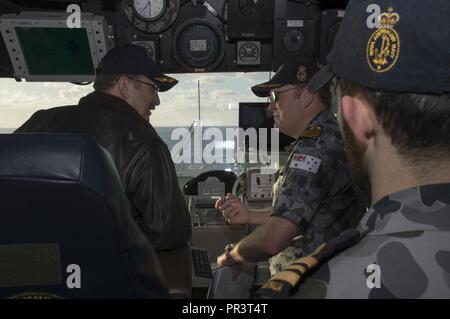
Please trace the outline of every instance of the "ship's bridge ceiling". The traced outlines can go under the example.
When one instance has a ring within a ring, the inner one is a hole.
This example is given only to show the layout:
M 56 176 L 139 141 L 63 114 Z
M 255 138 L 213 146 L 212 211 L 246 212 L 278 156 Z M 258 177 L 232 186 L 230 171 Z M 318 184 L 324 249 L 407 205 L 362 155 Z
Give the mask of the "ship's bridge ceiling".
M 8 77 L 30 81 L 61 81 L 80 82 L 92 80 L 99 62 L 108 49 L 122 44 L 134 43 L 145 47 L 161 70 L 168 73 L 276 71 L 283 62 L 294 59 L 310 63 L 324 64 L 343 16 L 346 1 L 292 0 L 124 0 L 116 1 L 74 0 L 44 1 L 18 0 L 14 1 L 0 0 L 0 29 L 2 36 L 0 43 L 0 77 Z

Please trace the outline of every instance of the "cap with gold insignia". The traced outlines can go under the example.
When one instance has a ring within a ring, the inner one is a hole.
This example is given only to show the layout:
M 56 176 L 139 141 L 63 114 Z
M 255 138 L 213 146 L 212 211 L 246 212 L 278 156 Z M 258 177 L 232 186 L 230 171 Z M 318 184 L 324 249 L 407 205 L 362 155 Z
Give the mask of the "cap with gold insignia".
M 336 76 L 348 80 L 365 87 L 382 91 L 441 94 L 450 91 L 450 1 L 440 0 L 350 0 L 345 11 L 345 16 L 335 39 L 333 47 L 327 58 L 328 65 L 315 75 L 308 85 L 310 91 L 314 92 L 318 90 Z
M 104 74 L 113 74 L 136 75 L 141 74 L 147 77 L 157 85 L 162 93 L 169 90 L 179 82 L 175 79 L 163 74 L 156 66 L 152 59 L 148 54 L 145 48 L 138 45 L 128 44 L 114 48 L 108 52 L 103 58 L 97 70 L 97 73 Z
M 280 67 L 276 73 L 270 81 L 253 86 L 252 90 L 255 95 L 259 97 L 267 97 L 270 95 L 270 91 L 288 84 L 299 85 L 306 85 L 311 78 L 318 70 L 318 66 L 312 63 L 305 63 L 298 61 L 290 61 L 280 66 Z

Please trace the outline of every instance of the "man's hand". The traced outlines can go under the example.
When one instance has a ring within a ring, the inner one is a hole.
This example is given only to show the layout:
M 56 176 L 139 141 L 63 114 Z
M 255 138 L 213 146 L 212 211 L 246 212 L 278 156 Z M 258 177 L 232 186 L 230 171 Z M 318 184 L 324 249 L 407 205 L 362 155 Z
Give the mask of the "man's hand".
M 223 254 L 217 257 L 217 266 L 218 268 L 226 266 L 229 266 L 233 268 L 233 280 L 236 280 L 242 271 L 243 269 L 243 264 L 241 263 L 230 263 L 227 258 L 225 253 L 223 253 Z
M 229 263 L 228 261 L 225 253 L 223 253 L 223 254 L 217 257 L 217 267 L 221 267 L 231 265 L 230 261 Z
M 222 198 L 218 199 L 214 207 L 219 210 L 222 214 L 227 222 L 231 224 L 237 224 L 241 225 L 250 223 L 252 212 L 247 208 L 244 205 L 234 194 L 228 193 L 226 198 Z

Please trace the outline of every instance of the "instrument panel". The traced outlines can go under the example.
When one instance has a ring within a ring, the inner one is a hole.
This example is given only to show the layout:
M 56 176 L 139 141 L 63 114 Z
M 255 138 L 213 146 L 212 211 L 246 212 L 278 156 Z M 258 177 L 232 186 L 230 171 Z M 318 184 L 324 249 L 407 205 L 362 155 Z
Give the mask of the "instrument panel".
M 331 8 L 301 1 L 280 0 L 101 0 L 78 0 L 83 12 L 105 18 L 105 39 L 111 47 L 129 43 L 134 43 L 144 46 L 162 71 L 170 73 L 203 72 L 240 72 L 275 71 L 281 63 L 291 59 L 314 60 L 323 64 L 332 44 L 344 12 L 345 1 L 337 7 L 336 0 Z M 0 76 L 13 77 L 11 58 L 4 46 L 0 45 L 0 58 L 4 60 L 5 69 L 0 69 Z M 9 14 L 24 11 L 33 11 L 32 7 L 23 7 L 24 0 L 7 0 L 18 4 L 11 8 L 3 6 L 2 13 Z M 35 1 L 42 4 L 40 11 L 49 11 L 60 10 L 63 14 L 65 6 L 60 2 L 56 8 L 47 1 Z

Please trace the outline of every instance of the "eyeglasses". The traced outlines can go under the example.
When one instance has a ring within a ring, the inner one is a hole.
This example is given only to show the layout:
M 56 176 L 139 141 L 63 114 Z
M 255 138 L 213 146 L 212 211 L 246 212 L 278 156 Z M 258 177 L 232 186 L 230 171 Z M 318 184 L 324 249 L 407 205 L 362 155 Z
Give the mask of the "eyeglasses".
M 306 86 L 295 86 L 295 87 L 287 89 L 282 91 L 278 91 L 272 90 L 270 92 L 269 99 L 270 103 L 275 103 L 279 101 L 279 96 L 283 93 L 296 89 L 301 89 L 305 87 Z
M 130 79 L 137 82 L 145 84 L 153 88 L 155 94 L 159 92 L 159 88 L 160 89 L 158 85 L 150 83 L 136 79 L 132 77 L 127 77 Z

